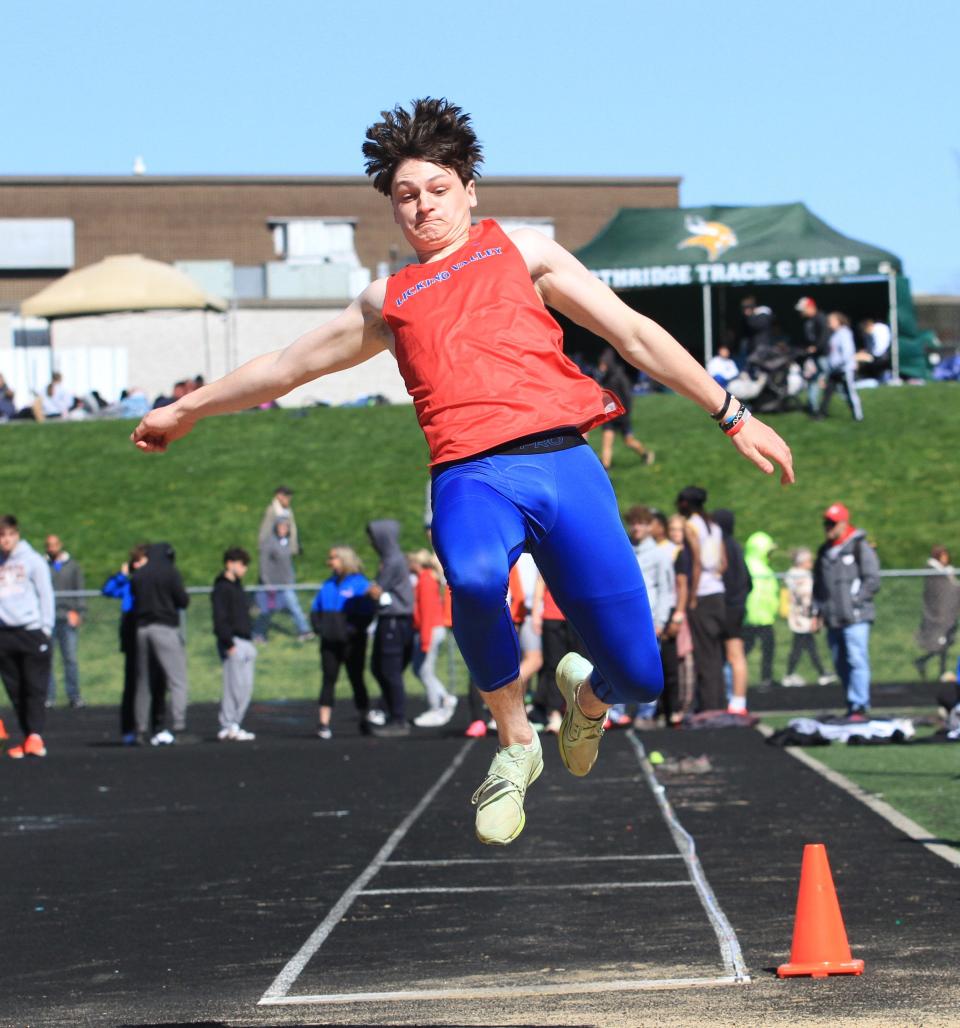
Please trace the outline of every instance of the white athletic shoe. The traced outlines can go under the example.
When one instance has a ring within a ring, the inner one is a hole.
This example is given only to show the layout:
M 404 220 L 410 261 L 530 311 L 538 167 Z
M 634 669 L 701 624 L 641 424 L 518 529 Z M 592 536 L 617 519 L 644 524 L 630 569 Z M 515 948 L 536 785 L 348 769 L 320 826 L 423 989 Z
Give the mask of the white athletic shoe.
M 151 746 L 156 746 L 171 745 L 175 743 L 175 737 L 169 730 L 163 729 L 151 737 L 150 742 Z
M 604 732 L 603 727 L 605 716 L 595 719 L 585 716 L 576 701 L 579 688 L 589 677 L 593 670 L 593 665 L 579 654 L 572 652 L 565 655 L 557 666 L 555 674 L 557 684 L 566 702 L 566 709 L 558 736 L 559 751 L 565 767 L 573 774 L 579 777 L 587 775 L 597 759 L 599 745 Z
M 781 683 L 782 686 L 787 687 L 800 687 L 806 684 L 805 679 L 796 673 L 785 676 Z
M 440 706 L 440 708 L 428 709 L 413 719 L 413 724 L 418 727 L 439 727 L 447 724 L 452 714 Z
M 240 742 L 255 741 L 255 733 L 244 730 L 238 724 L 234 724 L 226 728 L 219 731 L 217 737 L 219 741 L 233 741 Z
M 833 674 L 826 674 L 819 676 L 817 681 L 817 685 L 824 686 L 836 684 L 840 681 L 837 676 Z
M 365 721 L 370 725 L 378 727 L 383 727 L 386 723 L 386 715 L 384 711 L 378 708 L 372 708 L 365 714 Z

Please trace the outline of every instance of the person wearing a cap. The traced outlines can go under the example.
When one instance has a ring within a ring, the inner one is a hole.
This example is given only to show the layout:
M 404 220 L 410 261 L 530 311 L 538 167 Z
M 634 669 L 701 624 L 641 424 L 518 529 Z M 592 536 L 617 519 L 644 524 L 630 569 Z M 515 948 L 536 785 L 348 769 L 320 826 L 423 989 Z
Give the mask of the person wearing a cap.
M 874 596 L 880 588 L 879 561 L 864 532 L 851 524 L 849 511 L 843 503 L 835 502 L 823 512 L 823 525 L 826 538 L 818 551 L 814 567 L 813 616 L 827 628 L 828 644 L 836 671 L 845 690 L 848 716 L 864 716 L 870 707 L 870 674 L 869 643 L 871 626 L 875 618 Z
M 266 508 L 261 522 L 258 534 L 258 546 L 262 547 L 270 540 L 274 533 L 276 522 L 282 519 L 289 522 L 289 544 L 291 557 L 299 556 L 302 552 L 294 513 L 292 507 L 292 499 L 293 491 L 289 486 L 281 485 L 275 489 L 273 498 Z
M 802 297 L 795 306 L 795 310 L 803 317 L 803 332 L 805 349 L 804 376 L 808 386 L 808 413 L 812 416 L 818 415 L 821 384 L 828 374 L 827 361 L 831 331 L 825 314 L 819 310 L 816 301 L 810 297 Z
M 516 631 L 505 602 L 510 569 L 528 547 L 559 605 L 584 640 L 587 656 L 571 652 L 561 660 L 556 677 L 567 707 L 558 741 L 561 761 L 574 776 L 588 775 L 597 757 L 607 710 L 616 702 L 650 702 L 662 691 L 662 667 L 642 575 L 621 522 L 616 496 L 602 464 L 582 436 L 623 414 L 623 404 L 585 375 L 563 352 L 563 332 L 551 308 L 605 339 L 627 363 L 681 394 L 711 418 L 737 451 L 769 475 L 779 463 L 782 484 L 794 481 L 791 451 L 783 440 L 710 377 L 701 364 L 662 327 L 627 305 L 559 243 L 528 227 L 509 232 L 492 218 L 474 222 L 482 148 L 467 113 L 444 98 L 420 98 L 408 108 L 394 107 L 368 128 L 363 149 L 368 171 L 417 261 L 370 284 L 344 311 L 279 351 L 259 356 L 226 376 L 149 415 L 134 430 L 131 441 L 143 451 L 163 452 L 204 417 L 248 408 L 285 394 L 292 388 L 389 353 L 395 357 L 430 449 L 433 505 L 432 538 L 452 592 L 454 634 L 469 671 L 497 722 L 500 747 L 474 796 L 476 835 L 485 844 L 505 845 L 517 838 L 525 825 L 525 794 L 544 768 L 540 744 L 526 713 Z

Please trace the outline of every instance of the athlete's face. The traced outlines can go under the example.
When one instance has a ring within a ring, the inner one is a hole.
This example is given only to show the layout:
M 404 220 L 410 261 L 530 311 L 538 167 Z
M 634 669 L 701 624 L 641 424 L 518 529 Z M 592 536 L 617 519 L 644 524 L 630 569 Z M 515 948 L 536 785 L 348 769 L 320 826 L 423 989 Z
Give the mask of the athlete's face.
M 478 204 L 473 180 L 464 185 L 454 170 L 422 160 L 409 159 L 401 163 L 395 172 L 391 192 L 391 200 L 395 219 L 407 240 L 419 255 L 427 255 L 464 242 L 471 226 L 471 210 Z

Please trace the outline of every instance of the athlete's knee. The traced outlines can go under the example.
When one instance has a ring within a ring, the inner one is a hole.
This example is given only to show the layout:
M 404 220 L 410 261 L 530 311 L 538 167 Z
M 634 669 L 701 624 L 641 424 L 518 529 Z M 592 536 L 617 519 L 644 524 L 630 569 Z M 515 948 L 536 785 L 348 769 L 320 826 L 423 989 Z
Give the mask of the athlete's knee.
M 630 703 L 645 703 L 655 701 L 663 691 L 663 669 L 658 651 L 653 656 L 645 655 L 634 656 L 633 659 L 609 661 L 605 666 L 597 666 L 607 689 L 607 696 L 600 696 L 607 702 Z
M 461 567 L 452 567 L 447 570 L 447 581 L 451 590 L 454 604 L 458 607 L 475 611 L 499 611 L 505 602 L 507 590 L 507 577 L 498 569 L 479 560 Z

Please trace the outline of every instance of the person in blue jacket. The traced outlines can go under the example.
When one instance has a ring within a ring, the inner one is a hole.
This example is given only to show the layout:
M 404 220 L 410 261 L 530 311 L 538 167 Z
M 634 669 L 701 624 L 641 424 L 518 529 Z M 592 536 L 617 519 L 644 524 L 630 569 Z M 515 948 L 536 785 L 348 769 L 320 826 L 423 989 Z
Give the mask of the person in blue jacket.
M 147 562 L 147 547 L 145 543 L 134 547 L 119 571 L 108 579 L 101 588 L 102 595 L 121 600 L 121 616 L 119 626 L 119 648 L 124 656 L 124 668 L 123 689 L 120 710 L 121 740 L 124 745 L 136 745 L 138 741 L 134 711 L 137 675 L 137 652 L 136 619 L 134 613 L 134 601 L 130 580 L 131 572 Z M 163 671 L 151 656 L 150 678 L 152 703 L 151 712 L 151 724 L 155 726 L 162 724 L 165 714 L 165 693 Z
M 311 606 L 310 620 L 319 641 L 321 676 L 317 736 L 326 741 L 332 738 L 331 720 L 335 697 L 335 688 L 341 667 L 345 667 L 353 693 L 354 703 L 362 724 L 367 716 L 369 701 L 364 676 L 368 627 L 374 614 L 374 603 L 367 594 L 370 582 L 362 573 L 361 561 L 353 549 L 346 546 L 335 546 L 329 550 L 327 561 L 331 574 L 318 591 Z

